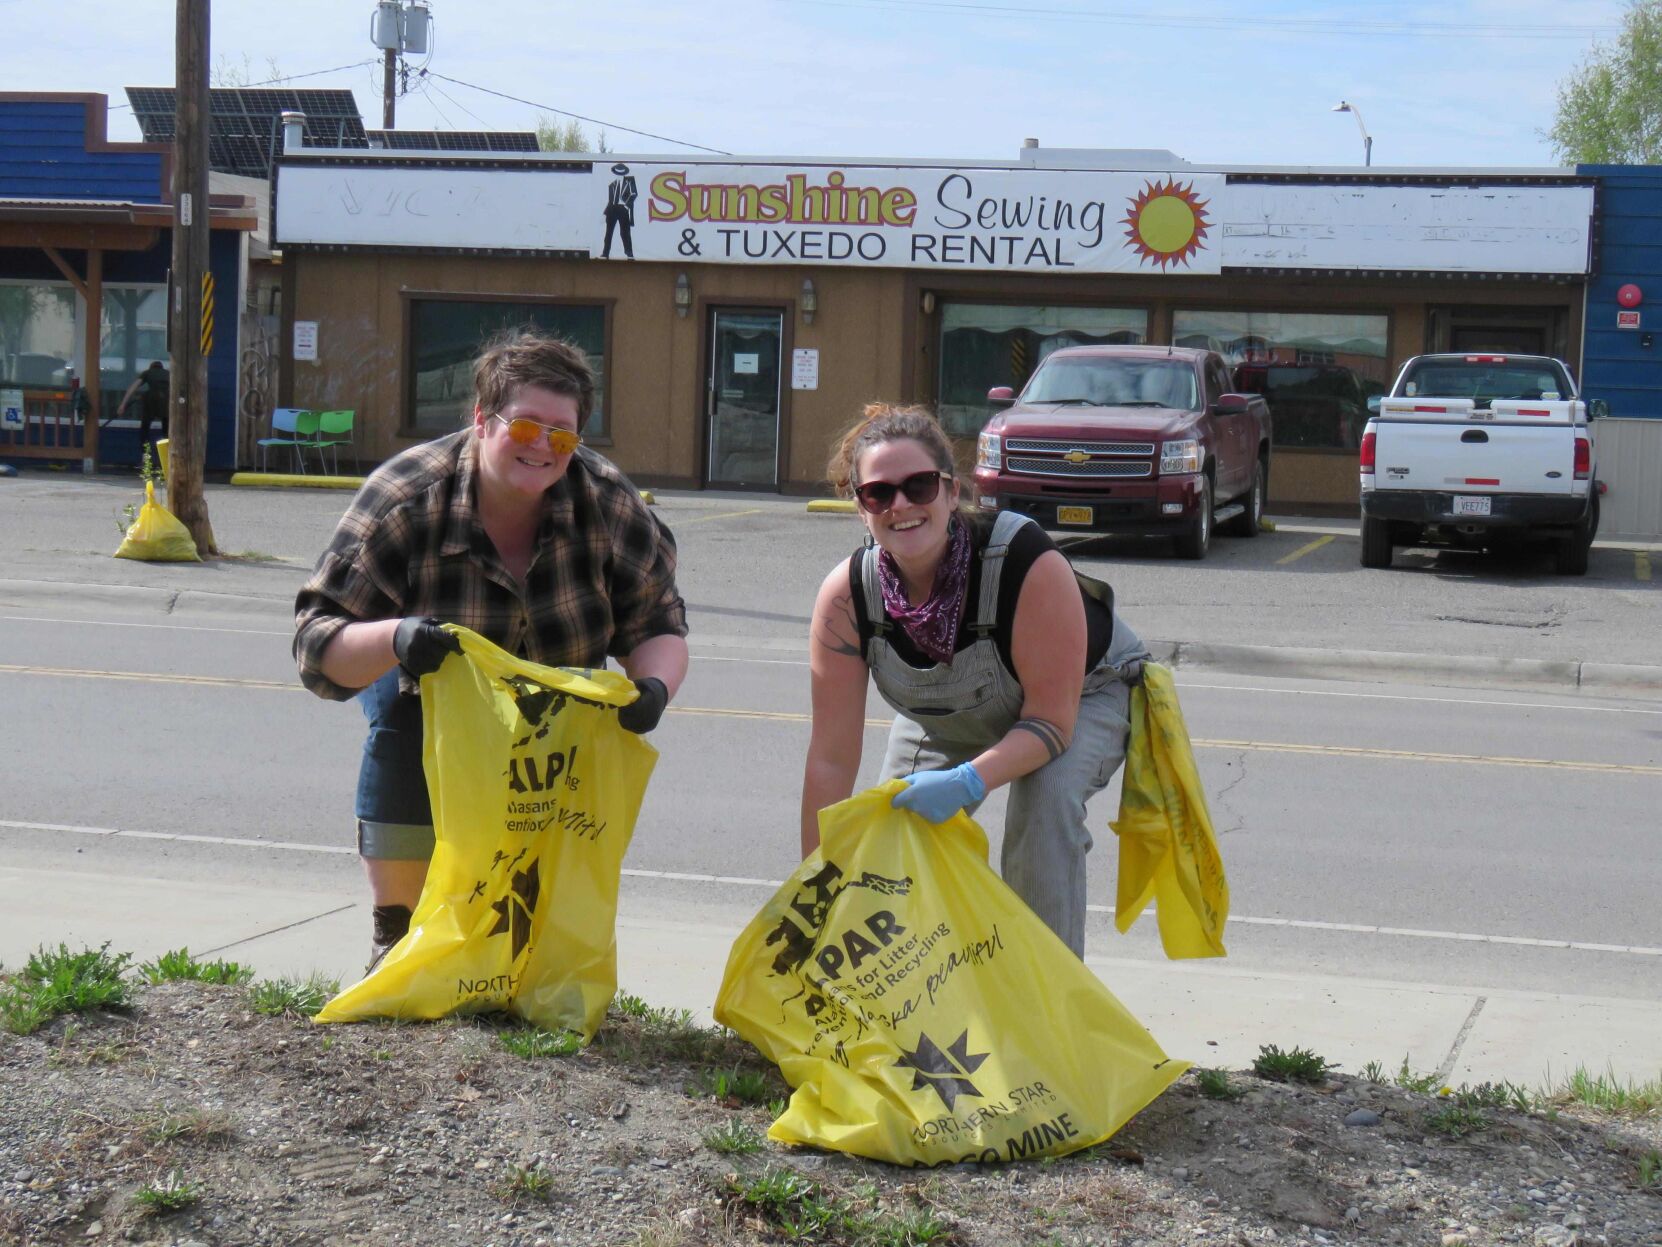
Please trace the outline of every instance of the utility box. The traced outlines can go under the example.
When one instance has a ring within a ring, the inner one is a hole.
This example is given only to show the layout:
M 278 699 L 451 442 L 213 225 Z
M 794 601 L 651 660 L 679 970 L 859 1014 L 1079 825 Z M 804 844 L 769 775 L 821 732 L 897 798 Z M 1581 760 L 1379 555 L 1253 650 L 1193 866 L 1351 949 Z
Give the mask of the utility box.
M 372 16 L 371 29 L 371 38 L 373 45 L 382 50 L 399 50 L 402 42 L 401 21 L 401 6 L 397 0 L 380 0 Z
M 428 53 L 432 17 L 428 5 L 421 0 L 414 0 L 403 12 L 403 52 L 408 55 L 422 56 Z

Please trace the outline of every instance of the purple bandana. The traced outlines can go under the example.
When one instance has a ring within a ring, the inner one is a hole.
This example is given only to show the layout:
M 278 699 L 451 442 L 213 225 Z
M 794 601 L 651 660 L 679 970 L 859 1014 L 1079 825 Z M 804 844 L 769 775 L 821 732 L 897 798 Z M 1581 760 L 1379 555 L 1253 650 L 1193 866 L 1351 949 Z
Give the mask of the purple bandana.
M 936 663 L 950 663 L 955 651 L 955 644 L 964 607 L 971 553 L 971 540 L 966 526 L 956 514 L 951 517 L 947 550 L 939 563 L 930 597 L 917 607 L 911 605 L 895 561 L 887 552 L 880 552 L 878 563 L 879 580 L 885 612 L 898 624 L 918 649 Z

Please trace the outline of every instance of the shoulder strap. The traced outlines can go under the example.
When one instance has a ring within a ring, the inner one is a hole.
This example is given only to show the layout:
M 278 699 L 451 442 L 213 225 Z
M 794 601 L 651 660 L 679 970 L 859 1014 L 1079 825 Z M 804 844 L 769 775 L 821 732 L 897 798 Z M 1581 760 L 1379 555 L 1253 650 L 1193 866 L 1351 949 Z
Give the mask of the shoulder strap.
M 874 636 L 886 639 L 893 626 L 883 609 L 881 588 L 872 546 L 868 543 L 857 549 L 851 561 L 850 576 L 851 599 L 856 617 L 862 658 L 867 658 L 868 641 Z
M 981 577 L 976 619 L 970 627 L 978 640 L 994 636 L 997 624 L 997 606 L 1004 559 L 1015 534 L 1025 525 L 1034 522 L 1029 518 L 1013 512 L 1004 511 L 999 513 L 981 553 Z

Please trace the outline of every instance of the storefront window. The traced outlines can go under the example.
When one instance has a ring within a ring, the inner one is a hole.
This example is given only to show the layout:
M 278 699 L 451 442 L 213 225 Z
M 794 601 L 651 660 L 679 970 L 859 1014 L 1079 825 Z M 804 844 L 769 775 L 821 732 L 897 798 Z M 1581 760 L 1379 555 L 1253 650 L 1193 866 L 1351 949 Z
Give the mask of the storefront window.
M 594 411 L 582 430 L 585 439 L 604 440 L 610 431 L 605 415 L 606 312 L 602 305 L 428 299 L 411 301 L 411 400 L 407 427 L 423 435 L 439 435 L 459 429 L 472 403 L 472 365 L 482 346 L 501 331 L 530 326 L 554 334 L 583 349 L 597 374 Z
M 73 373 L 76 349 L 76 296 L 68 284 L 0 282 L 0 384 L 22 388 L 64 387 Z
M 1356 449 L 1368 417 L 1366 398 L 1385 392 L 1389 385 L 1387 349 L 1388 317 L 1381 315 L 1180 310 L 1173 314 L 1173 345 L 1217 350 L 1231 367 L 1234 390 L 1264 395 L 1273 416 L 1273 442 L 1278 447 Z
M 939 414 L 946 431 L 955 437 L 974 438 L 991 414 L 985 398 L 989 388 L 1007 385 L 1019 391 L 1042 360 L 1060 347 L 1089 344 L 1137 344 L 1146 341 L 1148 317 L 1145 310 L 1062 306 L 1050 307 L 989 304 L 945 303 L 941 310 Z
M 129 384 L 154 360 L 169 364 L 167 345 L 167 303 L 165 287 L 105 286 L 103 290 L 100 359 L 100 385 L 105 414 L 112 414 Z

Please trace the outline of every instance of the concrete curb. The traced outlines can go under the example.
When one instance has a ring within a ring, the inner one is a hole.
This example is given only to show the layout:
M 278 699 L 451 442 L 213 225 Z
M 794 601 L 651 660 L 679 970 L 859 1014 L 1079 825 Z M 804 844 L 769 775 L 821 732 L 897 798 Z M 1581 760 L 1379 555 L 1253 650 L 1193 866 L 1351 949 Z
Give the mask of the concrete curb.
M 831 499 L 813 499 L 806 504 L 806 511 L 811 514 L 852 514 L 855 510 L 854 504 L 851 500 Z
M 359 489 L 366 478 L 345 476 L 236 472 L 231 475 L 229 483 L 234 486 L 273 488 Z

